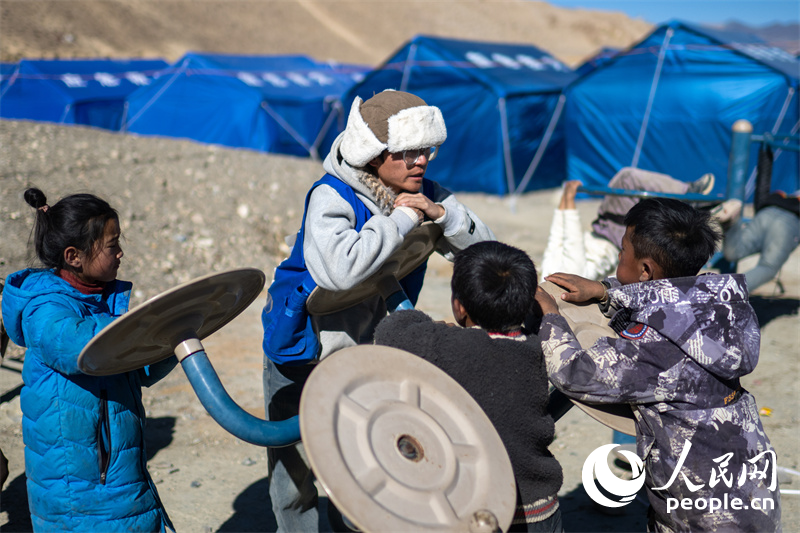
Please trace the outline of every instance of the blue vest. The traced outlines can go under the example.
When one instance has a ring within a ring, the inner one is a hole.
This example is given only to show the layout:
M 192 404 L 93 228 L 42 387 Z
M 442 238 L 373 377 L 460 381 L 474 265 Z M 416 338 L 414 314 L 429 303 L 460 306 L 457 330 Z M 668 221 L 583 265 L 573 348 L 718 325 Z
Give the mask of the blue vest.
M 319 340 L 312 327 L 311 319 L 306 310 L 305 303 L 310 294 L 317 285 L 306 268 L 303 252 L 305 219 L 311 194 L 316 187 L 323 184 L 332 187 L 353 208 L 356 219 L 355 230 L 359 233 L 372 214 L 350 186 L 334 176 L 327 174 L 314 183 L 306 196 L 302 223 L 289 257 L 276 268 L 274 279 L 268 290 L 267 304 L 262 312 L 262 323 L 264 330 L 263 348 L 265 355 L 277 364 L 292 365 L 301 365 L 317 359 L 320 349 Z M 427 266 L 426 262 L 399 281 L 410 301 L 415 305 L 421 290 Z M 433 182 L 423 178 L 422 193 L 433 200 Z

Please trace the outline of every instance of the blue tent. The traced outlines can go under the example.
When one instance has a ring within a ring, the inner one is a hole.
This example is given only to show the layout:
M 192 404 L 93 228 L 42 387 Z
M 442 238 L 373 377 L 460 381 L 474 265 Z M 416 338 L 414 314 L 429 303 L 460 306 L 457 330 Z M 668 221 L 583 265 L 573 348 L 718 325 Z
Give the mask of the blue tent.
M 293 155 L 318 157 L 321 152 L 327 150 L 335 137 L 343 128 L 345 120 L 340 98 L 369 69 L 364 66 L 319 63 L 305 56 L 242 56 L 189 53 L 173 65 L 169 73 L 150 86 L 137 91 L 128 98 L 128 109 L 124 130 L 140 134 L 187 138 L 203 142 Z
M 575 69 L 575 73 L 580 77 L 585 75 L 602 65 L 619 53 L 621 49 L 609 47 L 604 47 L 593 56 L 586 60 L 579 66 Z
M 32 60 L 22 59 L 0 90 L 0 118 L 23 119 L 70 124 L 82 124 L 114 130 L 119 129 L 127 95 L 148 84 L 169 64 L 159 59 L 142 59 Z
M 2 95 L 2 91 L 5 85 L 18 69 L 18 63 L 12 63 L 0 62 L 0 95 Z
M 636 45 L 618 54 L 568 87 L 565 118 L 569 177 L 591 185 L 605 185 L 620 168 L 630 166 L 665 173 L 689 182 L 709 171 L 718 176 L 714 193 L 725 193 L 733 123 L 741 118 L 752 122 L 754 134 L 770 133 L 782 135 L 797 133 L 800 114 L 797 95 L 800 63 L 789 54 L 750 35 L 724 32 L 674 21 L 658 28 Z M 798 153 L 789 151 L 776 152 L 772 182 L 774 188 L 790 191 L 798 188 Z M 753 192 L 757 149 L 754 144 L 751 155 L 747 195 Z
M 364 100 L 385 89 L 397 89 L 414 93 L 442 110 L 449 136 L 427 174 L 451 190 L 507 194 L 556 186 L 565 178 L 564 141 L 559 119 L 563 105 L 561 90 L 576 77 L 571 69 L 546 53 L 530 45 L 495 43 L 417 36 L 403 46 L 361 82 L 353 87 L 345 100 L 348 110 L 356 95 Z

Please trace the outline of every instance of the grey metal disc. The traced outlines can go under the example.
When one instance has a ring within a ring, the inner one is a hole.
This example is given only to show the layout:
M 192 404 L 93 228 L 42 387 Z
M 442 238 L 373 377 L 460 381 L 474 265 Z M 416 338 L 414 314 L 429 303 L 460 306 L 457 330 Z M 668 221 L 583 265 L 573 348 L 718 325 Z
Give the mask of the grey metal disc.
M 608 326 L 609 319 L 603 315 L 596 303 L 586 303 L 578 304 L 564 301 L 559 297 L 565 290 L 557 285 L 546 281 L 539 285 L 554 298 L 558 306 L 560 314 L 565 318 L 575 334 L 578 341 L 583 348 L 588 348 L 598 339 L 602 337 L 617 337 L 616 332 Z M 591 417 L 610 428 L 629 435 L 636 436 L 635 421 L 632 409 L 628 404 L 588 404 L 569 398 L 573 403 Z
M 353 289 L 345 291 L 330 291 L 318 287 L 313 290 L 306 302 L 306 308 L 311 315 L 325 315 L 337 312 L 353 306 L 379 294 L 378 286 L 380 281 L 390 275 L 399 281 L 425 262 L 435 249 L 436 244 L 443 232 L 438 225 L 431 222 L 426 222 L 412 231 L 406 236 L 402 245 L 384 264 L 379 271 Z
M 503 443 L 488 418 L 471 396 L 442 370 L 414 355 L 395 348 L 361 345 L 336 352 L 317 365 L 306 383 L 300 402 L 300 426 L 303 443 L 312 468 L 331 499 L 347 518 L 363 531 L 483 531 L 493 517 L 504 532 L 511 523 L 515 511 L 516 493 L 513 471 Z
M 204 276 L 177 286 L 156 296 L 133 309 L 105 328 L 86 345 L 78 359 L 78 367 L 83 373 L 99 376 L 115 374 L 137 369 L 160 361 L 172 355 L 175 346 L 189 338 L 203 339 L 225 325 L 248 307 L 260 293 L 265 283 L 265 274 L 258 269 L 248 268 L 227 271 Z

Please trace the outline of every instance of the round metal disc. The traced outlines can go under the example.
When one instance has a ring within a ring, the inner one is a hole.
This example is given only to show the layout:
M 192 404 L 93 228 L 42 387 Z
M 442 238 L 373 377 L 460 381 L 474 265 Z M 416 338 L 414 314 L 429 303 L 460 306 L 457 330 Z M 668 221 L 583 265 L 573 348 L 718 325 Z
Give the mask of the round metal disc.
M 511 523 L 515 509 L 516 493 L 513 471 L 503 443 L 488 418 L 471 396 L 442 370 L 414 355 L 395 348 L 361 345 L 336 352 L 318 364 L 306 383 L 300 402 L 300 426 L 303 443 L 313 471 L 339 510 L 363 531 L 481 531 L 493 518 L 504 532 Z
M 172 355 L 175 347 L 188 338 L 203 339 L 225 325 L 248 307 L 260 293 L 265 283 L 265 274 L 258 269 L 248 268 L 207 275 L 177 286 L 156 296 L 123 315 L 105 328 L 86 345 L 78 359 L 78 368 L 86 374 L 100 376 L 120 373 L 140 368 L 160 361 Z
M 441 227 L 431 222 L 426 222 L 412 231 L 406 236 L 402 245 L 384 264 L 379 271 L 356 287 L 346 291 L 330 291 L 318 287 L 313 290 L 306 302 L 306 308 L 311 315 L 327 315 L 346 309 L 364 301 L 378 294 L 379 282 L 388 276 L 392 276 L 399 281 L 422 265 L 434 251 L 436 243 L 442 234 Z
M 617 337 L 616 332 L 608 326 L 608 318 L 603 315 L 597 304 L 593 303 L 578 304 L 562 300 L 560 296 L 565 290 L 557 285 L 546 281 L 539 285 L 554 298 L 558 306 L 560 314 L 565 318 L 575 334 L 578 341 L 583 348 L 588 348 L 598 339 L 602 337 Z M 626 404 L 594 404 L 590 405 L 570 398 L 573 403 L 587 414 L 599 422 L 615 430 L 632 436 L 636 436 L 634 415 L 630 406 Z

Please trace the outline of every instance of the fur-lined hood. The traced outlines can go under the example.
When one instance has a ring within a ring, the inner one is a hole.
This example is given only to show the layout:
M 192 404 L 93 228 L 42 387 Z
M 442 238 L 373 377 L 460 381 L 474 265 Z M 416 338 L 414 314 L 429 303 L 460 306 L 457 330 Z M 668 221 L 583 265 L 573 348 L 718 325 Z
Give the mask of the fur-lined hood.
M 367 203 L 367 207 L 373 212 L 387 216 L 392 213 L 396 194 L 390 189 L 382 184 L 376 176 L 360 168 L 350 166 L 343 158 L 340 152 L 340 147 L 345 134 L 341 133 L 334 141 L 330 151 L 323 163 L 323 167 L 326 172 L 337 177 L 353 188 L 358 194 L 369 199 L 375 206 L 375 210 Z

